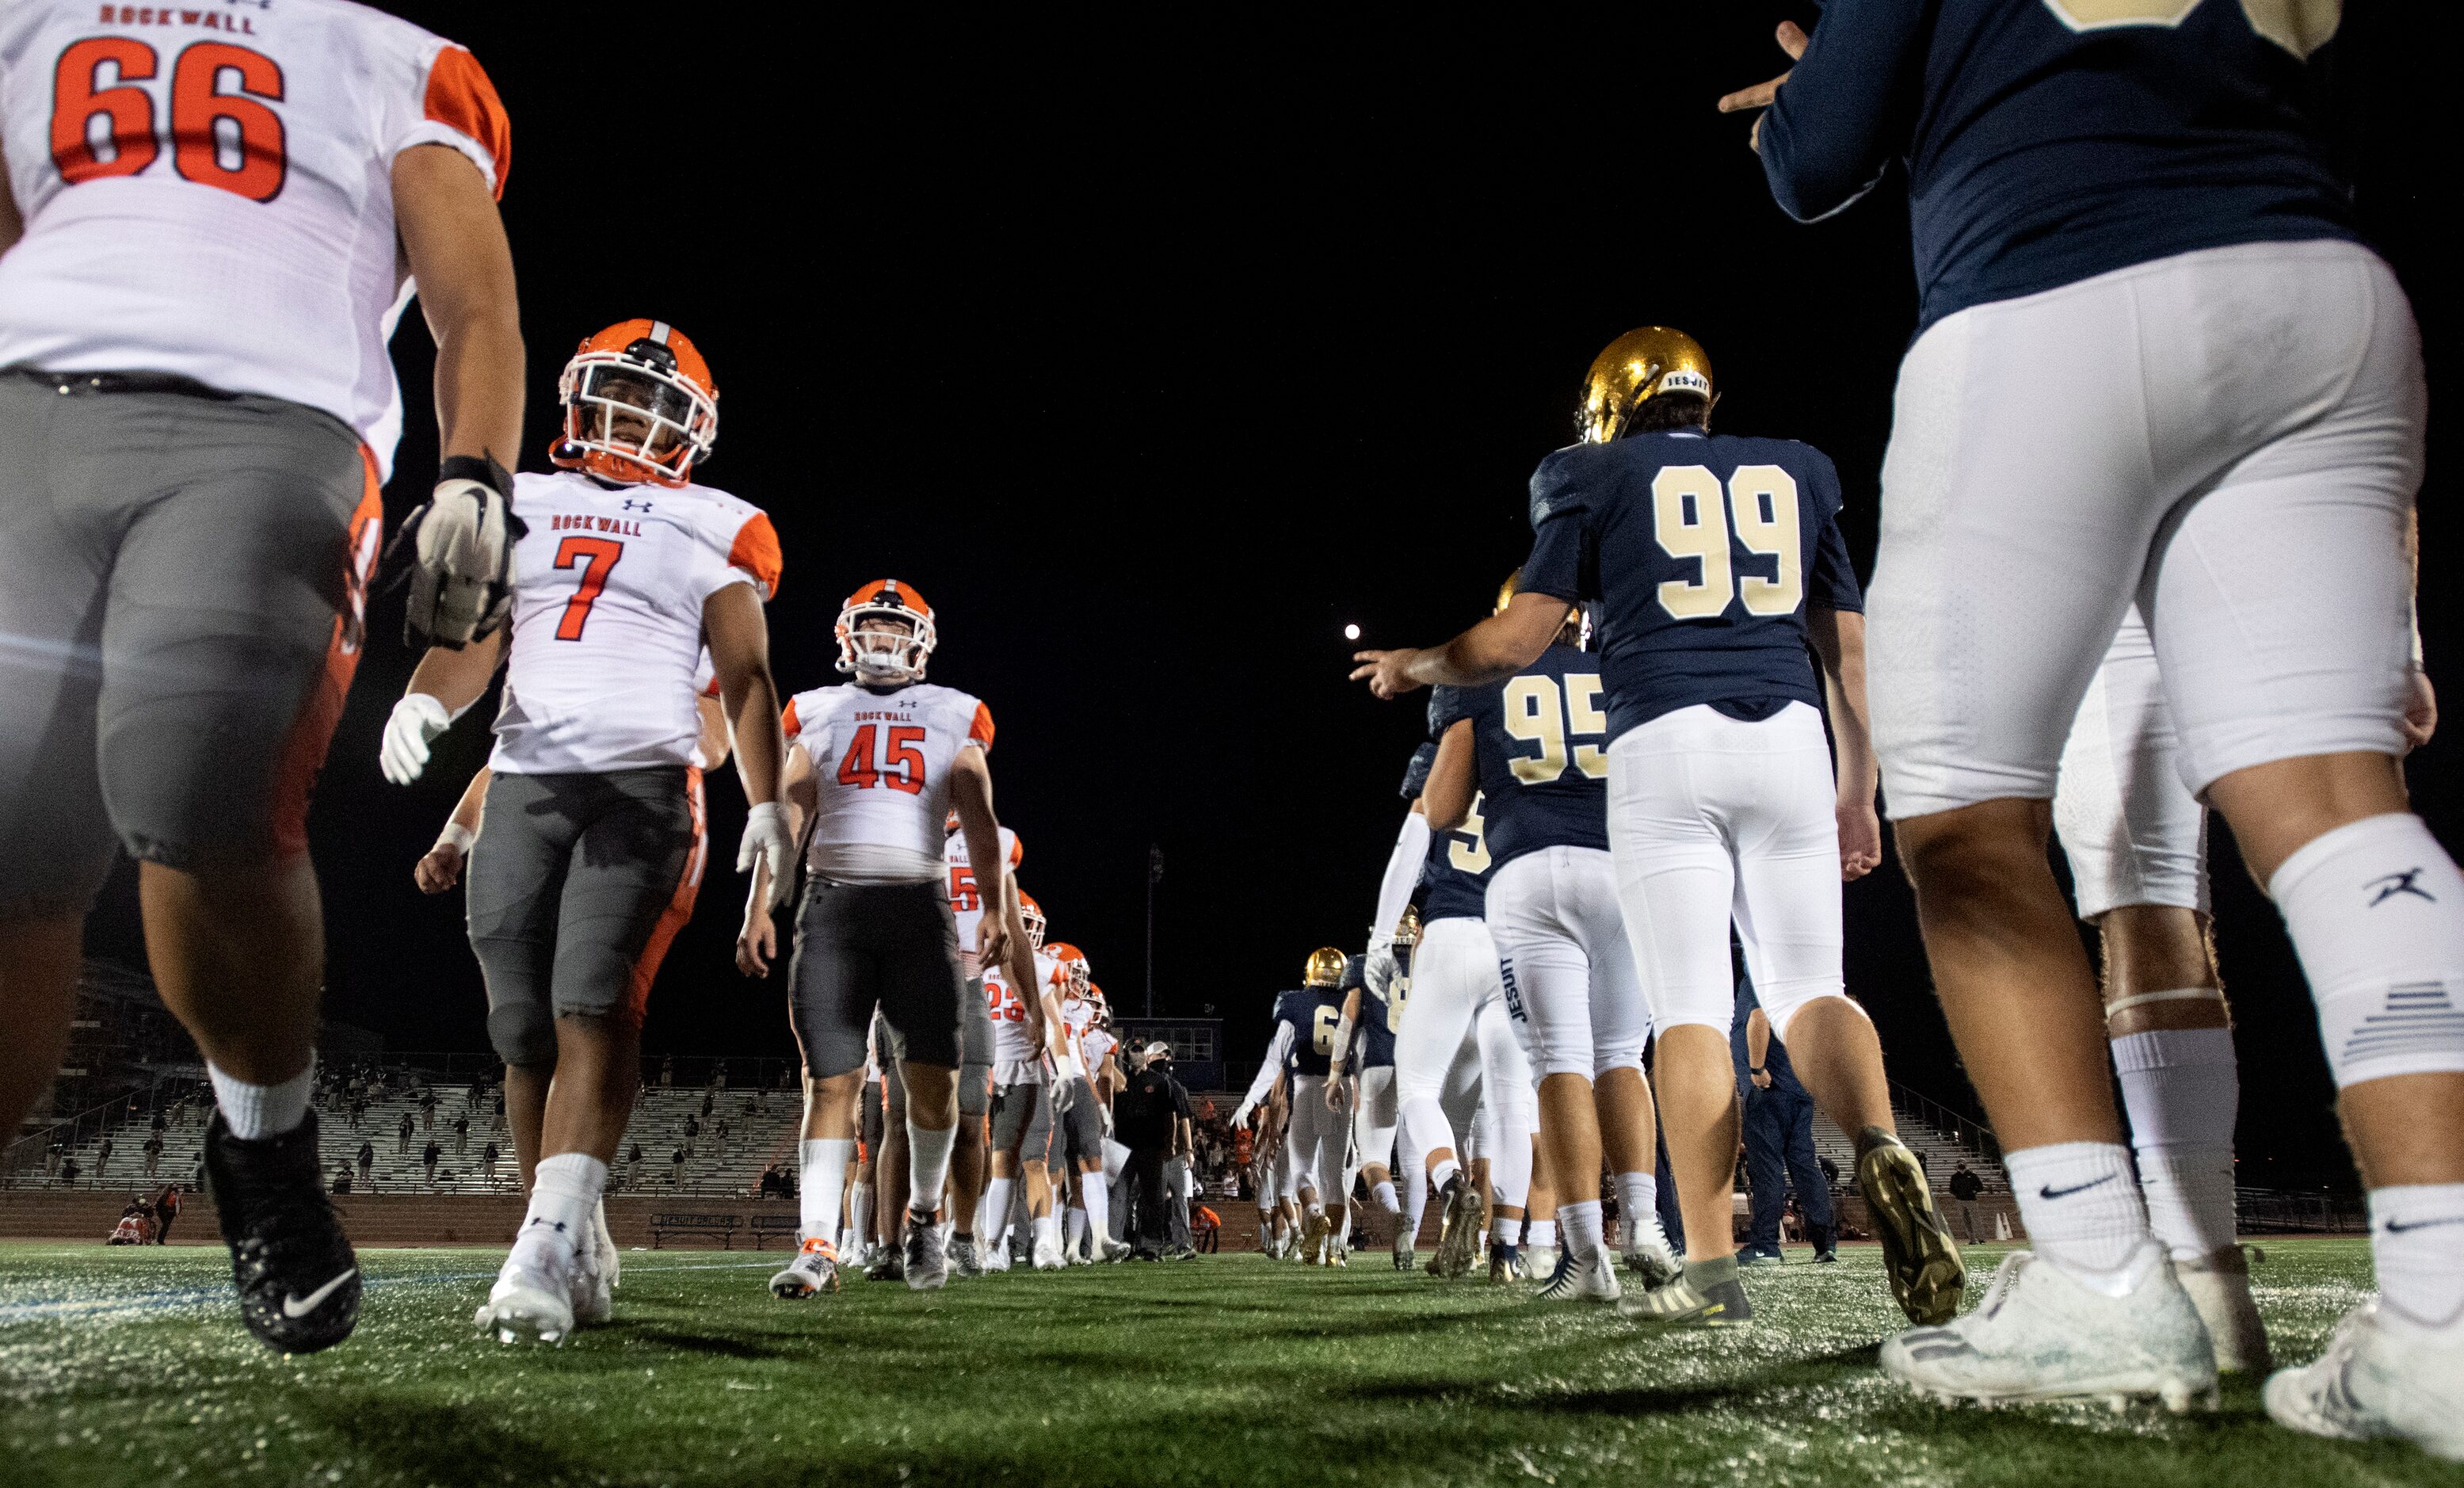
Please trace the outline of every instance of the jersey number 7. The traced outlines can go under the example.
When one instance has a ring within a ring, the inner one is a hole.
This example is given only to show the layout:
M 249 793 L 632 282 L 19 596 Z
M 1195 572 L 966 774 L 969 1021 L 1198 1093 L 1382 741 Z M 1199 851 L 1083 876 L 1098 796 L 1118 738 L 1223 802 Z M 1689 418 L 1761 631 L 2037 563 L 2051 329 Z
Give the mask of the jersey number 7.
M 555 633 L 557 640 L 580 642 L 596 599 L 600 597 L 624 551 L 623 542 L 594 536 L 571 536 L 561 540 L 552 565 L 558 570 L 568 570 L 583 565 L 582 578 L 576 591 L 569 599 Z

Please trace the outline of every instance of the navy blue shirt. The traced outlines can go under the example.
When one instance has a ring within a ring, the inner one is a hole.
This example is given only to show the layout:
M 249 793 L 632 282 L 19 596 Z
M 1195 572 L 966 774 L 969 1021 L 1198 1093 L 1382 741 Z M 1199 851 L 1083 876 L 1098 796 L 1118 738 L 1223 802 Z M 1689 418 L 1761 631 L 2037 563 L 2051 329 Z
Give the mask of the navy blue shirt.
M 2123 23 L 2080 32 L 2064 23 L 2056 0 L 1828 0 L 1810 43 L 1760 124 L 1760 155 L 1775 199 L 1794 218 L 1813 221 L 1853 203 L 1898 158 L 1907 172 L 1921 328 L 1967 306 L 2040 292 L 2118 269 L 2201 249 L 2258 241 L 2355 238 L 2346 192 L 2331 165 L 2314 113 L 2302 59 L 2321 38 L 2260 36 L 2243 4 L 2207 0 L 2172 25 Z
M 1748 1041 L 1748 1015 L 1761 1006 L 1749 977 L 1740 975 L 1737 986 L 1731 1034 L 1732 1053 L 1740 1090 L 1752 1089 L 1750 1079 L 1751 1064 Z M 1806 1093 L 1795 1076 L 1788 1054 L 1774 1026 L 1768 1042 L 1764 1067 L 1772 1082 L 1771 1090 L 1798 1094 Z
M 1361 990 L 1355 1035 L 1359 1047 L 1358 1068 L 1389 1067 L 1394 1064 L 1395 1034 L 1394 1024 L 1402 999 L 1398 997 L 1393 1005 L 1364 986 Z
M 1280 993 L 1274 1007 L 1275 1021 L 1292 1023 L 1296 1034 L 1286 1068 L 1293 1075 L 1324 1076 L 1329 1072 L 1332 1039 L 1340 1018 L 1342 993 L 1333 988 L 1309 988 Z
M 1837 472 L 1826 455 L 1797 441 L 1688 433 L 1648 433 L 1560 449 L 1542 462 L 1530 482 L 1534 544 L 1519 587 L 1576 602 L 1597 599 L 1595 640 L 1608 696 L 1607 742 L 1661 714 L 1704 703 L 1745 720 L 1771 716 L 1792 700 L 1822 706 L 1804 624 L 1807 603 L 1860 612 L 1863 599 L 1835 518 L 1841 503 Z
M 1485 845 L 1494 868 L 1545 847 L 1564 845 L 1607 849 L 1606 793 L 1608 728 L 1599 658 L 1568 646 L 1553 643 L 1529 668 L 1502 682 L 1470 689 L 1446 689 L 1444 698 L 1431 702 L 1433 733 L 1467 718 L 1472 726 Z
M 1455 917 L 1484 918 L 1486 885 L 1493 865 L 1484 836 L 1483 801 L 1476 794 L 1469 816 L 1460 828 L 1433 833 L 1420 871 L 1418 901 L 1423 926 L 1440 919 Z M 1429 710 L 1433 724 L 1442 713 L 1451 721 L 1457 689 L 1435 689 Z M 1413 772 L 1406 774 L 1405 795 L 1416 799 L 1427 778 L 1428 767 L 1416 753 Z M 1437 745 L 1428 742 L 1419 749 L 1433 761 Z

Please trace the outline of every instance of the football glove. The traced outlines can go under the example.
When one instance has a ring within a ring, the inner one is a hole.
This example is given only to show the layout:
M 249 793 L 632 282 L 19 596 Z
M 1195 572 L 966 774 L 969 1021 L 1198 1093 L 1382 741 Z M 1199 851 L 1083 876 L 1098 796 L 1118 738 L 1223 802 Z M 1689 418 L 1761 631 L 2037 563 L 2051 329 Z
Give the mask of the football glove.
M 512 476 L 492 458 L 454 456 L 444 461 L 431 497 L 410 514 L 394 542 L 395 553 L 408 553 L 410 562 L 405 641 L 415 647 L 436 646 L 453 649 L 488 637 L 507 622 L 514 597 L 513 548 L 528 529 L 511 508 Z
M 1363 982 L 1366 988 L 1382 1001 L 1390 1000 L 1390 990 L 1395 979 L 1399 974 L 1399 966 L 1391 949 L 1381 948 L 1367 955 L 1362 970 Z
M 379 758 L 383 776 L 390 783 L 407 786 L 420 777 L 429 757 L 431 742 L 449 729 L 453 717 L 442 702 L 429 693 L 407 691 L 395 705 L 384 729 Z
M 793 888 L 792 861 L 795 847 L 782 806 L 775 801 L 752 805 L 737 859 L 737 870 L 741 873 L 752 872 L 757 862 L 766 863 L 769 871 L 768 907 L 774 910 L 785 902 Z

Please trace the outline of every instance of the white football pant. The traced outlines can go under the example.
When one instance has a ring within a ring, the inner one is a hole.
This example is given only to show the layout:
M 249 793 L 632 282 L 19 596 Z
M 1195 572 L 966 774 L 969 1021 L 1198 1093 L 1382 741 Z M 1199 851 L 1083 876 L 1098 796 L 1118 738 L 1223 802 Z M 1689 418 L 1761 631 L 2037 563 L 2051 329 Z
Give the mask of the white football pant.
M 1590 1081 L 1617 1066 L 1641 1069 L 1641 1053 L 1652 1025 L 1618 908 L 1616 871 L 1608 851 L 1559 844 L 1525 854 L 1494 870 L 1486 899 L 1486 921 L 1501 958 L 1507 1012 L 1524 1027 L 1534 1079 L 1571 1073 Z
M 1328 1109 L 1325 1103 L 1325 1075 L 1293 1075 L 1290 1081 L 1290 1113 L 1285 1140 L 1286 1170 L 1292 1197 L 1305 1200 L 1312 1193 L 1317 1203 L 1331 1212 L 1341 1213 L 1347 1193 L 1340 1186 L 1349 1127 L 1343 1117 Z
M 2089 921 L 2117 907 L 2154 904 L 2210 912 L 2206 854 L 2207 814 L 2181 777 L 2178 740 L 2167 709 L 2152 641 L 2136 606 L 2126 611 L 2106 655 L 2091 681 L 2060 759 L 2052 819 L 2074 879 L 2078 914 Z
M 1488 1152 L 1525 1153 L 1522 1164 L 1492 1165 L 1492 1182 L 1501 1203 L 1520 1208 L 1528 1193 L 1529 1141 L 1537 1117 L 1529 1061 L 1507 1014 L 1498 956 L 1486 923 L 1470 917 L 1446 917 L 1424 924 L 1413 960 L 1412 992 L 1395 1047 L 1397 1087 L 1406 1146 L 1420 1153 L 1447 1147 L 1468 1167 L 1476 1144 Z M 1483 1118 L 1504 1124 L 1504 1131 L 1478 1132 Z

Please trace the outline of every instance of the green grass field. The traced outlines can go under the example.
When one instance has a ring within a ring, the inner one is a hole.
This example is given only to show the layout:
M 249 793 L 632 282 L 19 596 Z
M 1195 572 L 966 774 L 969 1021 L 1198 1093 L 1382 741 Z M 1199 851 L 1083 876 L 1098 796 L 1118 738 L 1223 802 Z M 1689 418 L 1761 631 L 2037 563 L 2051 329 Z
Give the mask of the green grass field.
M 363 1252 L 370 1285 L 358 1336 L 339 1350 L 297 1361 L 270 1356 L 238 1327 L 219 1250 L 0 1245 L 0 1483 L 695 1484 L 1143 1483 L 1278 1488 L 1303 1483 L 1786 1484 L 2456 1484 L 2464 1476 L 2403 1449 L 2317 1442 L 2269 1426 L 2251 1384 L 2228 1389 L 2222 1411 L 2183 1418 L 2093 1408 L 1948 1411 L 1915 1401 L 1876 1373 L 1875 1343 L 1896 1322 L 1869 1248 L 1836 1265 L 1748 1273 L 1758 1319 L 1749 1330 L 1640 1339 L 1611 1312 L 1543 1305 L 1522 1289 L 1439 1282 L 1369 1264 L 1329 1273 L 1245 1257 L 984 1278 L 931 1296 L 857 1280 L 839 1298 L 782 1304 L 761 1288 L 778 1258 L 679 1251 L 628 1255 L 618 1323 L 551 1350 L 475 1342 L 468 1324 L 500 1253 L 474 1250 Z M 2279 1351 L 2307 1358 L 2366 1281 L 2366 1253 L 2357 1240 L 2272 1244 L 2255 1280 Z M 1995 1255 L 1976 1257 L 1979 1291 Z

